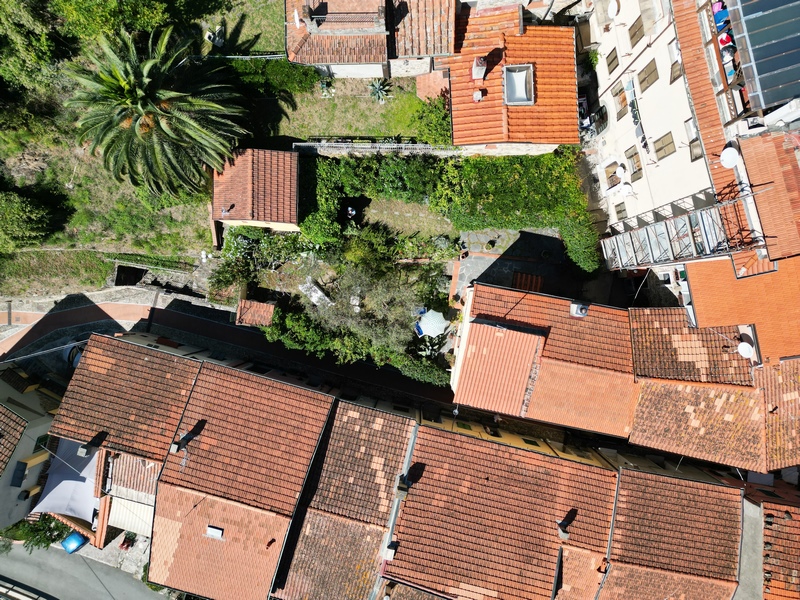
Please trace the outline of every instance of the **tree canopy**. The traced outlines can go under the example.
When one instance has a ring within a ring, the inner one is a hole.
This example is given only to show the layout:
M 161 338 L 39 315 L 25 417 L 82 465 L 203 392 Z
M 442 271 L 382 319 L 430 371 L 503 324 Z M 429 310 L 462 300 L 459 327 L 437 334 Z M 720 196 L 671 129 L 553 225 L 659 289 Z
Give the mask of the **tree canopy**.
M 77 68 L 73 74 L 81 87 L 67 104 L 87 110 L 78 122 L 80 143 L 91 140 L 91 152 L 102 151 L 104 165 L 119 181 L 127 177 L 135 186 L 143 186 L 155 194 L 178 194 L 182 190 L 197 192 L 205 187 L 208 175 L 207 168 L 223 171 L 226 160 L 232 157 L 231 148 L 248 132 L 235 121 L 246 111 L 238 104 L 240 97 L 226 81 L 227 69 L 190 57 L 191 38 L 171 44 L 172 28 L 168 27 L 158 35 L 152 34 L 142 57 L 138 52 L 134 38 L 123 30 L 112 43 L 102 35 L 99 42 L 103 55 L 90 57 L 95 69 Z

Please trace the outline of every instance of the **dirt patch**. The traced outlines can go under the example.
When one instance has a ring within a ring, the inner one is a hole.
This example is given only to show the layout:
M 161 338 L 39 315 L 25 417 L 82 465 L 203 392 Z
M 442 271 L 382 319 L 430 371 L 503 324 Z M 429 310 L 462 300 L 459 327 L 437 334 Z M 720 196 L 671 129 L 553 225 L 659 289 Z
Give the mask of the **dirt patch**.
M 365 219 L 370 222 L 380 222 L 407 235 L 416 233 L 424 237 L 435 237 L 441 235 L 447 235 L 451 236 L 456 233 L 452 225 L 446 218 L 432 212 L 425 205 L 405 203 L 399 200 L 373 200 L 365 212 Z

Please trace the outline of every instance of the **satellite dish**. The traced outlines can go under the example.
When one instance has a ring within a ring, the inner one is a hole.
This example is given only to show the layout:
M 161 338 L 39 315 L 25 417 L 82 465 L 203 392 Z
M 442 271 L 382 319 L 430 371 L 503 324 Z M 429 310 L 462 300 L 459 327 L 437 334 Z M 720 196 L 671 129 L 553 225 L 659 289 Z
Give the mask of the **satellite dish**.
M 618 14 L 618 11 L 619 7 L 616 1 L 617 0 L 611 0 L 608 7 L 608 17 L 613 20 Z
M 738 344 L 737 351 L 739 355 L 746 359 L 752 358 L 754 354 L 754 347 L 750 344 L 746 342 L 742 342 Z
M 723 150 L 720 156 L 720 162 L 723 167 L 730 169 L 734 168 L 738 162 L 739 156 L 739 152 L 735 147 L 729 146 Z
M 633 189 L 631 184 L 629 183 L 624 183 L 621 187 L 621 194 L 624 196 L 629 196 L 633 194 Z
M 625 172 L 625 168 L 623 165 L 619 165 L 621 166 L 618 166 L 615 172 L 615 173 L 618 178 L 622 178 L 624 176 Z

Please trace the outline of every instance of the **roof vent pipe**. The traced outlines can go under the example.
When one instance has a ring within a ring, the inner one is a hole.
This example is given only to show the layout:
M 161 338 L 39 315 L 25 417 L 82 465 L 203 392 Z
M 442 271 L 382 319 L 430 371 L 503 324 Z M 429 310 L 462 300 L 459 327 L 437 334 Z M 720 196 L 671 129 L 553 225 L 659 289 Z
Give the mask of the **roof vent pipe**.
M 582 318 L 588 315 L 589 306 L 578 302 L 571 302 L 570 307 L 570 316 L 574 318 Z

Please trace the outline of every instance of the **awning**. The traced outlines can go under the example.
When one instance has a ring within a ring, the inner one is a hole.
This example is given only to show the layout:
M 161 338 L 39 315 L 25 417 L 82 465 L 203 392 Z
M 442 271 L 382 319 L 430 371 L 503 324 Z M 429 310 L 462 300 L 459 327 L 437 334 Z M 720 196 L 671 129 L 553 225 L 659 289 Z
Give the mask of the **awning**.
M 94 510 L 99 506 L 99 499 L 94 497 L 97 451 L 86 457 L 81 457 L 76 453 L 82 444 L 61 438 L 57 453 L 52 459 L 47 475 L 47 481 L 40 501 L 31 513 L 52 513 L 74 517 L 92 524 Z
M 130 531 L 143 536 L 152 537 L 152 530 L 154 515 L 154 506 L 115 497 L 112 500 L 109 518 L 108 522 L 109 526 L 115 527 L 126 531 Z
M 418 323 L 418 330 L 421 331 L 421 335 L 425 336 L 436 337 L 442 334 L 446 331 L 450 324 L 441 313 L 434 311 L 427 311 L 420 319 Z

